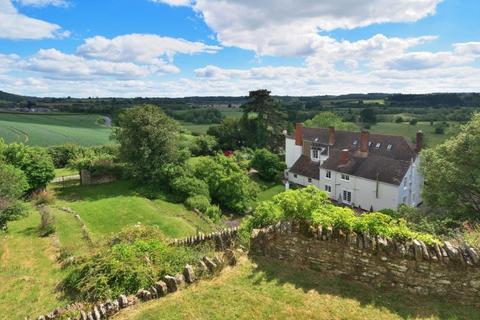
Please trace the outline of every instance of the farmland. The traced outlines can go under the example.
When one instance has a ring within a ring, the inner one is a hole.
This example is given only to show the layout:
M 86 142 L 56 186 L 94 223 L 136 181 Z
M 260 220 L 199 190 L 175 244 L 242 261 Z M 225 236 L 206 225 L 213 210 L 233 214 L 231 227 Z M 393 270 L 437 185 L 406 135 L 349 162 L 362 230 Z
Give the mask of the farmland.
M 86 146 L 109 144 L 111 143 L 110 139 L 111 129 L 96 123 L 100 116 L 91 114 L 70 114 L 66 113 L 38 114 L 10 113 L 6 113 L 0 112 L 0 135 L 7 143 L 16 142 L 21 142 L 30 145 L 44 146 L 57 145 L 67 143 L 73 143 Z

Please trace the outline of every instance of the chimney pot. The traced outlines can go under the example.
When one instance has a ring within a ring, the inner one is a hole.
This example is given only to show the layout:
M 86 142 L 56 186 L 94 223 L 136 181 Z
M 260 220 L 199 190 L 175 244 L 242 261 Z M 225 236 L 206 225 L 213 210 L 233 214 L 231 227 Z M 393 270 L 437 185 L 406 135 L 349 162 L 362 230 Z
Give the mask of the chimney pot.
M 295 144 L 298 146 L 303 146 L 303 123 L 298 123 L 296 124 L 295 137 Z
M 334 145 L 335 143 L 335 128 L 332 126 L 331 125 L 328 129 L 328 144 L 330 145 Z
M 423 132 L 420 130 L 419 130 L 416 135 L 416 152 L 418 153 L 422 150 L 423 144 Z
M 348 163 L 349 159 L 349 150 L 347 149 L 343 149 L 341 152 L 341 156 L 340 161 L 341 165 L 346 165 Z
M 363 153 L 368 153 L 369 132 L 365 130 L 362 129 L 361 133 L 360 134 L 360 151 Z

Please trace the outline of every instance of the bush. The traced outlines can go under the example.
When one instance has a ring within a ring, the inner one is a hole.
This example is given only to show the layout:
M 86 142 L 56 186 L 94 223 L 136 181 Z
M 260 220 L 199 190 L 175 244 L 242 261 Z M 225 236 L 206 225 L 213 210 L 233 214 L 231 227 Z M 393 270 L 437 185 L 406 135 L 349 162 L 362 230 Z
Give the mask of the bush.
M 39 228 L 39 234 L 41 237 L 45 237 L 55 232 L 54 218 L 51 214 L 49 209 L 45 206 L 44 206 L 39 209 L 39 210 L 41 217 L 41 222 Z
M 217 150 L 218 152 L 218 143 L 215 137 L 208 135 L 203 135 L 196 137 L 194 142 L 190 147 L 190 152 L 191 152 L 193 156 L 200 156 L 213 155 Z
M 410 120 L 409 123 L 411 125 L 416 125 L 418 121 L 418 120 L 414 118 Z
M 182 271 L 185 265 L 194 263 L 203 257 L 207 252 L 209 248 L 195 248 L 175 246 L 170 246 L 158 240 L 153 239 L 143 240 L 137 239 L 132 242 L 125 243 L 121 242 L 103 250 L 91 257 L 87 258 L 72 269 L 63 283 L 63 288 L 75 294 L 80 298 L 90 301 L 97 301 L 103 299 L 114 298 L 121 294 L 132 294 L 143 288 L 148 288 L 164 275 L 173 275 Z
M 400 123 L 404 122 L 404 119 L 400 116 L 396 118 L 395 119 L 395 123 Z
M 208 185 L 209 193 L 213 201 L 221 206 L 231 210 L 237 213 L 244 213 L 252 208 L 258 192 L 258 187 L 255 183 L 251 182 L 246 172 L 241 168 L 233 157 L 226 157 L 222 155 L 217 155 L 213 157 L 206 157 L 198 159 L 192 166 L 195 177 L 203 181 Z
M 147 226 L 140 224 L 135 225 L 126 227 L 112 237 L 108 242 L 111 247 L 116 244 L 125 243 L 132 243 L 138 240 L 163 240 L 164 236 L 160 229 L 156 226 Z
M 205 182 L 194 177 L 185 176 L 181 176 L 173 180 L 170 186 L 172 192 L 179 200 L 183 202 L 188 198 L 196 195 L 200 195 L 209 198 L 209 190 L 208 186 Z
M 207 197 L 203 195 L 195 195 L 186 199 L 185 204 L 188 208 L 192 209 L 196 209 L 203 213 L 206 213 L 207 209 L 211 206 L 210 199 Z
M 44 189 L 48 183 L 55 177 L 53 161 L 45 149 L 38 147 L 31 147 L 20 144 L 10 144 L 5 147 L 4 154 L 5 160 L 6 162 L 23 171 L 27 179 L 29 186 L 29 191 L 32 191 Z
M 19 200 L 24 194 L 29 187 L 25 174 L 19 169 L 11 165 L 4 164 L 0 162 L 0 230 L 7 231 L 7 222 L 17 219 L 23 214 L 24 207 Z
M 274 181 L 280 178 L 281 174 L 286 167 L 285 163 L 275 154 L 265 149 L 257 149 L 251 162 L 251 167 L 257 170 L 260 177 L 267 181 Z
M 33 194 L 32 195 L 32 199 L 36 205 L 44 205 L 54 204 L 56 199 L 53 193 L 45 191 L 40 191 Z
M 435 134 L 444 134 L 445 132 L 445 128 L 440 126 L 436 126 L 438 127 L 435 127 Z
M 353 231 L 359 233 L 367 233 L 391 239 L 407 240 L 408 239 L 418 239 L 430 244 L 439 242 L 434 236 L 428 234 L 416 232 L 408 227 L 404 219 L 395 219 L 388 215 L 379 212 L 367 213 L 359 216 L 354 213 L 352 209 L 333 205 L 328 198 L 326 193 L 313 186 L 309 186 L 298 190 L 289 190 L 281 194 L 275 196 L 272 201 L 267 201 L 258 205 L 253 215 L 249 217 L 242 222 L 240 233 L 243 240 L 255 228 L 260 228 L 274 224 L 281 220 L 293 220 L 306 221 L 310 223 L 325 226 L 331 226 L 336 229 L 347 231 Z
M 221 218 L 222 213 L 218 205 L 211 205 L 206 209 L 205 214 L 210 220 L 214 222 L 218 222 Z
M 51 157 L 56 168 L 62 168 L 66 166 L 69 162 L 75 159 L 81 155 L 83 151 L 82 148 L 77 145 L 73 144 L 63 144 L 65 145 L 53 146 L 48 148 L 48 152 Z

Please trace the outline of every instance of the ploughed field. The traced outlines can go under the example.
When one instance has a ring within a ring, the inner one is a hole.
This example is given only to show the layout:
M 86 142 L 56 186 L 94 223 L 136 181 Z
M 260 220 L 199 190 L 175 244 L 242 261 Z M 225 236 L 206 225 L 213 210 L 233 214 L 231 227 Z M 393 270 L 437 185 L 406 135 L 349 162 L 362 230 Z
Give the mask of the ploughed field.
M 109 138 L 111 133 L 111 129 L 99 123 L 100 115 L 86 114 L 56 113 L 46 113 L 42 114 L 26 113 L 8 113 L 0 112 L 0 138 L 3 138 L 7 143 L 18 142 L 24 143 L 29 145 L 42 146 L 60 145 L 66 143 L 71 143 L 88 146 L 95 145 L 102 145 L 112 143 Z

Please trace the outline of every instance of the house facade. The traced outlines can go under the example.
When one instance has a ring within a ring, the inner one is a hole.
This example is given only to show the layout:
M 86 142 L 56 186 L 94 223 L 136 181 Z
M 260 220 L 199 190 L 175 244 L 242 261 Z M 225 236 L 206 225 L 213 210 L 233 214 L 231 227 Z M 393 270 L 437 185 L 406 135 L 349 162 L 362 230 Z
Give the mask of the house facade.
M 419 172 L 419 153 L 422 146 L 423 134 L 420 130 L 417 134 L 416 144 L 412 145 L 403 137 L 397 136 L 373 134 L 362 130 L 361 132 L 337 131 L 332 127 L 327 129 L 317 128 L 307 128 L 300 124 L 296 124 L 295 136 L 286 136 L 286 169 L 287 186 L 294 184 L 303 186 L 314 185 L 327 193 L 331 199 L 337 202 L 366 210 L 396 209 L 402 203 L 417 207 L 422 201 L 421 195 L 423 180 Z

